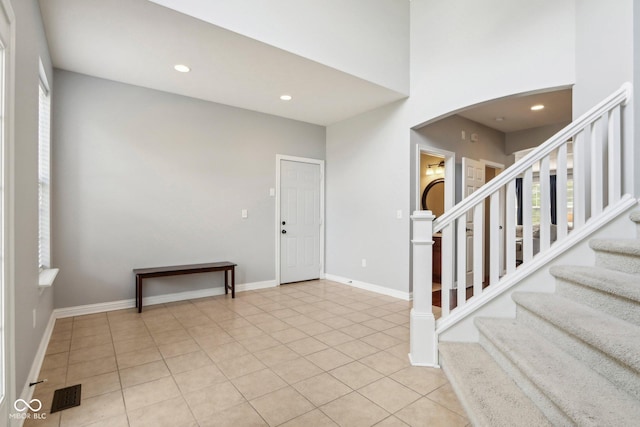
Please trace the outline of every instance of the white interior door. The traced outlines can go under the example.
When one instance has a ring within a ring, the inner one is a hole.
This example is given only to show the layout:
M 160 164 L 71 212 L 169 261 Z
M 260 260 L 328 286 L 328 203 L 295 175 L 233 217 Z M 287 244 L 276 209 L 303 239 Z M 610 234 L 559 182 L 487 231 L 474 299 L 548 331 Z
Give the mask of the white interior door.
M 320 278 L 321 271 L 320 248 L 321 212 L 321 173 L 319 164 L 285 160 L 281 160 L 280 171 L 280 283 L 288 283 Z
M 481 161 L 464 157 L 462 158 L 463 184 L 463 197 L 467 197 L 481 187 L 485 182 L 485 164 Z M 467 215 L 466 221 L 467 239 L 466 250 L 467 254 L 466 261 L 466 285 L 470 286 L 473 282 L 473 214 L 471 210 Z

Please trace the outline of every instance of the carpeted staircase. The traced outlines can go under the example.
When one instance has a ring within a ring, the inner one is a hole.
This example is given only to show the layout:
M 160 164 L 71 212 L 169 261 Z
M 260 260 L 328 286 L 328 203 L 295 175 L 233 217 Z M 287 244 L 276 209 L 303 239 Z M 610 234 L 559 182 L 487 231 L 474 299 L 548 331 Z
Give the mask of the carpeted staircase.
M 592 239 L 589 244 L 596 254 L 596 266 L 553 266 L 550 270 L 557 284 L 555 293 L 514 292 L 512 296 L 517 308 L 516 319 L 476 318 L 475 323 L 480 333 L 480 343 L 439 343 L 440 361 L 474 426 L 561 426 L 568 425 L 591 426 L 625 426 L 640 425 L 640 213 L 636 212 L 629 217 L 638 225 L 638 239 Z

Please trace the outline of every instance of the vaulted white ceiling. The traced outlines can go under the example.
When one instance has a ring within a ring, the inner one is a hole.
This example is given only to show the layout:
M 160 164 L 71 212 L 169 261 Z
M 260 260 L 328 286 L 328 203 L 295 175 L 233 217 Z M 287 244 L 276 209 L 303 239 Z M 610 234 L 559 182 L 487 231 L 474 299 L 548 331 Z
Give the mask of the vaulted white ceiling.
M 40 0 L 40 6 L 54 67 L 102 78 L 192 97 L 321 125 L 327 125 L 404 98 L 406 94 L 390 89 L 328 66 L 186 15 L 146 0 Z M 172 66 L 179 63 L 186 64 L 192 69 L 189 73 L 177 73 Z M 283 94 L 289 94 L 294 98 L 284 103 L 278 98 Z
M 475 106 L 458 113 L 458 115 L 506 133 L 529 129 L 557 123 L 569 123 L 572 119 L 572 89 L 562 89 L 547 92 L 516 96 L 512 96 L 492 101 Z M 533 105 L 544 105 L 544 109 L 537 111 L 530 110 Z
M 293 0 L 266 4 L 257 0 L 230 3 L 205 0 L 40 0 L 40 6 L 54 66 L 61 69 L 321 125 L 328 125 L 404 98 L 408 95 L 408 19 L 403 14 L 409 10 L 396 0 L 377 0 L 374 4 L 367 0 L 310 0 L 303 6 Z M 457 114 L 504 132 L 509 132 L 571 120 L 571 90 L 512 97 L 481 104 Z M 174 70 L 173 66 L 179 63 L 190 65 L 191 72 L 183 74 Z M 546 104 L 544 111 L 532 112 L 528 108 L 534 103 Z M 292 95 L 292 101 L 284 102 L 278 98 L 284 94 Z M 367 16 L 361 16 L 366 5 Z M 269 39 L 269 44 L 256 39 Z M 292 22 L 292 15 L 300 19 Z

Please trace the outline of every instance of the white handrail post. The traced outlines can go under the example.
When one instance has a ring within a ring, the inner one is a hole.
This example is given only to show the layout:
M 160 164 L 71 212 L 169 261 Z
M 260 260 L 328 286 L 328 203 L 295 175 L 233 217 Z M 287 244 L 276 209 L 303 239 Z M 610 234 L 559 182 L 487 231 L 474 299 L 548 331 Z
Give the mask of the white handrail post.
M 412 365 L 417 366 L 438 366 L 437 347 L 437 339 L 435 333 L 435 318 L 432 311 L 432 267 L 433 245 L 433 221 L 435 217 L 431 211 L 415 211 L 411 217 L 413 225 L 413 236 L 412 240 L 413 254 L 413 305 L 410 316 L 410 349 L 409 358 Z

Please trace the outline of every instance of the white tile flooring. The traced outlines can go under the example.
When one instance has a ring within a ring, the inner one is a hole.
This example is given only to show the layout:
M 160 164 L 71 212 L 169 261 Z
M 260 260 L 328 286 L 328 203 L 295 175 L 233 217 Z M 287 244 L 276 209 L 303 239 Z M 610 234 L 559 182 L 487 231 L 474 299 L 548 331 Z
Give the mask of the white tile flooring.
M 40 374 L 47 382 L 37 386 L 34 395 L 48 412 L 55 389 L 80 383 L 82 387 L 82 404 L 78 407 L 47 415 L 45 420 L 27 420 L 24 427 L 39 426 L 132 426 L 369 426 L 465 426 L 470 423 L 444 375 L 439 369 L 413 367 L 408 364 L 410 303 L 329 281 L 319 280 L 236 294 L 235 300 L 228 295 L 145 307 L 142 315 L 131 309 L 57 320 Z

